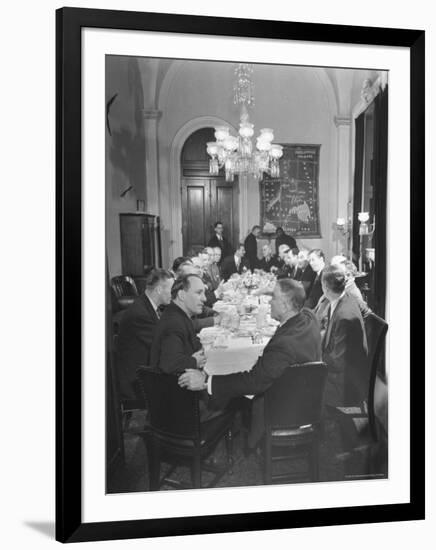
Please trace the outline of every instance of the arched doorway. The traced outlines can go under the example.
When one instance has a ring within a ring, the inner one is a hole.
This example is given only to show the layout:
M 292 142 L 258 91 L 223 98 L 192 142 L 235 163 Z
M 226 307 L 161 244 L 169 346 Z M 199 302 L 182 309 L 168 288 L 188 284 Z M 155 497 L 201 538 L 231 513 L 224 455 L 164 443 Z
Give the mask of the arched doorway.
M 221 221 L 224 226 L 224 235 L 236 248 L 239 235 L 239 210 L 238 206 L 239 188 L 237 177 L 233 183 L 225 181 L 224 174 L 220 172 L 218 176 L 209 176 L 209 158 L 206 151 L 206 142 L 215 140 L 213 128 L 202 128 L 192 133 L 186 140 L 183 146 L 181 156 L 182 225 L 183 253 L 197 252 L 206 246 L 213 233 L 213 226 L 216 221 Z

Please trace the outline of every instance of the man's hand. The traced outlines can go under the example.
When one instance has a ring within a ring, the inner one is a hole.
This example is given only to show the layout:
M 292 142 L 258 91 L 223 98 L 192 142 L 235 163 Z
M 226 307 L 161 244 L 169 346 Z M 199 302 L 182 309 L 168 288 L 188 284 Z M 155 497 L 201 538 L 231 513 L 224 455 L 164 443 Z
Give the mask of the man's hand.
M 205 365 L 206 361 L 206 358 L 204 354 L 204 350 L 202 349 L 192 354 L 192 358 L 193 356 L 196 360 L 198 369 L 203 369 Z
M 205 385 L 206 375 L 204 371 L 200 371 L 195 369 L 188 369 L 179 377 L 178 382 L 179 386 L 188 389 L 192 391 L 200 391 L 205 389 Z

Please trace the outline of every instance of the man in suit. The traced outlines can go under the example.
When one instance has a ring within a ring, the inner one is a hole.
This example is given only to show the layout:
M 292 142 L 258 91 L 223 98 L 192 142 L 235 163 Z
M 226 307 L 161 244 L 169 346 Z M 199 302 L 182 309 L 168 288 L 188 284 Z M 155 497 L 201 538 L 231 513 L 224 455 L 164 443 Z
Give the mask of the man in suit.
M 150 358 L 150 365 L 167 373 L 180 373 L 188 368 L 195 369 L 204 367 L 205 358 L 200 341 L 196 335 L 192 320 L 193 316 L 201 314 L 205 300 L 205 289 L 204 284 L 200 276 L 192 273 L 179 277 L 174 283 L 171 290 L 171 302 L 166 308 L 156 329 L 151 347 Z
M 305 307 L 312 309 L 314 309 L 316 306 L 323 293 L 321 282 L 322 273 L 325 266 L 325 257 L 323 252 L 319 249 L 314 249 L 310 251 L 308 258 L 309 264 L 312 269 L 316 275 L 308 293 L 306 298 Z
M 276 241 L 275 239 L 276 252 L 278 252 L 279 248 L 282 244 L 286 244 L 288 248 L 296 248 L 297 246 L 296 240 L 291 236 L 285 233 L 282 227 L 278 227 L 276 230 Z
M 343 268 L 339 266 L 331 266 L 324 269 L 322 275 L 322 288 L 329 303 L 328 320 L 322 344 L 323 358 L 328 367 L 328 373 L 325 394 L 325 403 L 332 407 L 353 406 L 360 405 L 363 400 L 367 399 L 368 392 L 369 370 L 367 344 L 363 320 L 356 300 L 346 293 L 346 276 Z
M 248 270 L 250 266 L 248 261 L 245 257 L 245 249 L 244 244 L 240 243 L 235 253 L 228 257 L 223 259 L 221 266 L 221 272 L 223 280 L 226 281 L 229 279 L 232 274 L 236 273 L 240 274 L 244 271 Z
M 132 384 L 135 380 L 137 366 L 149 365 L 149 358 L 153 335 L 161 315 L 160 308 L 170 303 L 171 297 L 171 290 L 174 280 L 173 275 L 168 271 L 161 269 L 153 269 L 147 276 L 145 290 L 125 312 L 120 323 L 118 342 L 118 359 L 117 363 L 119 375 L 120 390 L 122 399 L 135 399 L 135 395 Z
M 220 375 L 208 376 L 207 372 L 188 369 L 179 379 L 179 385 L 194 391 L 207 390 L 212 397 L 215 405 L 221 407 L 227 404 L 229 399 L 248 394 L 260 394 L 266 391 L 288 366 L 294 364 L 321 360 L 321 341 L 319 325 L 313 312 L 303 308 L 305 294 L 301 283 L 288 279 L 277 281 L 274 289 L 271 302 L 271 316 L 281 323 L 272 338 L 264 349 L 263 354 L 249 372 L 243 372 L 226 375 Z M 255 441 L 261 434 L 263 426 L 256 426 Z M 258 405 L 257 410 L 262 409 L 263 405 L 261 401 L 256 400 Z
M 258 268 L 259 260 L 257 256 L 257 239 L 261 232 L 261 227 L 258 225 L 254 225 L 250 233 L 246 238 L 244 242 L 244 245 L 246 253 L 246 257 L 249 262 L 251 271 Z
M 214 230 L 215 234 L 211 238 L 208 243 L 207 247 L 217 247 L 221 248 L 222 253 L 221 258 L 223 259 L 229 256 L 233 253 L 233 248 L 231 245 L 223 235 L 224 230 L 223 225 L 221 221 L 217 221 L 214 226 Z
M 284 257 L 284 261 L 285 265 L 277 272 L 277 279 L 288 278 L 295 278 L 297 270 L 298 256 L 299 251 L 298 248 L 293 248 L 288 250 Z
M 271 271 L 271 268 L 278 268 L 278 263 L 276 257 L 272 253 L 271 247 L 268 243 L 262 246 L 262 258 L 259 262 L 259 269 L 261 269 L 267 273 Z
M 213 291 L 217 289 L 221 281 L 221 277 L 219 268 L 217 264 L 215 251 L 219 252 L 219 260 L 221 256 L 221 249 L 218 247 L 214 248 L 210 247 L 207 247 L 203 250 L 208 254 L 208 259 L 207 263 L 205 267 L 205 274 L 207 274 L 207 277 Z
M 309 264 L 308 258 L 309 252 L 308 250 L 303 248 L 304 249 L 300 249 L 298 254 L 297 269 L 294 278 L 302 283 L 304 288 L 306 292 L 306 297 L 310 292 L 310 290 L 316 275 Z

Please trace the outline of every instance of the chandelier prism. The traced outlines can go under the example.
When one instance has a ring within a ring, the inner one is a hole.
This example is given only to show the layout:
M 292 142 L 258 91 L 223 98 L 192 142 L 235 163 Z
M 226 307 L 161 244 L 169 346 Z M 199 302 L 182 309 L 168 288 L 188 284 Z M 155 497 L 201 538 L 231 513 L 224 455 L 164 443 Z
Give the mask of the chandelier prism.
M 281 145 L 272 143 L 274 137 L 273 130 L 269 128 L 262 128 L 259 135 L 256 139 L 256 148 L 253 147 L 254 125 L 249 120 L 248 107 L 254 107 L 254 86 L 252 81 L 253 65 L 240 63 L 235 69 L 236 81 L 234 88 L 234 103 L 240 106 L 240 113 L 239 136 L 230 135 L 230 129 L 226 126 L 219 126 L 215 128 L 215 136 L 216 142 L 207 142 L 207 152 L 210 156 L 209 169 L 210 175 L 218 176 L 220 168 L 224 167 L 226 181 L 234 181 L 234 175 L 248 174 L 259 180 L 263 177 L 263 173 L 268 173 L 271 177 L 276 178 L 280 176 L 279 161 L 283 154 L 283 149 Z

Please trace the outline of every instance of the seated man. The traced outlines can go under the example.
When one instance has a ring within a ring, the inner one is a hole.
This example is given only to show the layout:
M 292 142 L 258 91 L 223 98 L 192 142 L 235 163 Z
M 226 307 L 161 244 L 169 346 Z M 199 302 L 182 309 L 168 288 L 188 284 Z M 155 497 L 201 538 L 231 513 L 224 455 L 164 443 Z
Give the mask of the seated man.
M 322 272 L 325 266 L 325 257 L 323 252 L 319 249 L 314 249 L 310 251 L 308 258 L 309 262 L 312 269 L 316 275 L 310 289 L 307 293 L 307 298 L 304 306 L 313 310 L 316 306 L 323 293 L 321 282 L 321 278 Z
M 276 259 L 278 266 L 279 270 L 285 266 L 285 257 L 288 252 L 291 248 L 286 244 L 281 244 L 278 248 L 277 250 Z
M 205 360 L 200 341 L 195 333 L 192 317 L 201 314 L 205 300 L 205 288 L 200 276 L 195 274 L 187 274 L 177 279 L 174 283 L 171 290 L 171 303 L 165 308 L 153 339 L 150 355 L 150 365 L 167 373 L 180 373 L 189 368 L 203 368 Z
M 323 270 L 322 279 L 322 287 L 325 295 L 329 302 L 328 322 L 323 340 L 323 359 L 328 367 L 328 374 L 325 393 L 325 403 L 333 407 L 351 406 L 360 405 L 363 400 L 367 399 L 368 392 L 369 370 L 366 336 L 362 316 L 355 299 L 346 293 L 345 288 L 346 279 L 344 269 L 338 266 L 331 266 Z
M 228 280 L 232 274 L 236 273 L 241 274 L 244 270 L 248 270 L 250 266 L 248 260 L 244 259 L 245 253 L 245 249 L 244 244 L 240 243 L 234 255 L 224 258 L 221 264 L 221 273 L 224 281 Z
M 277 272 L 277 279 L 288 278 L 295 278 L 297 270 L 298 257 L 299 249 L 297 248 L 293 248 L 288 250 L 284 257 L 285 266 Z
M 278 321 L 280 325 L 252 369 L 248 372 L 241 372 L 232 374 L 208 376 L 205 371 L 200 371 L 189 368 L 179 379 L 179 385 L 194 391 L 207 389 L 217 406 L 223 407 L 229 399 L 248 394 L 259 394 L 265 392 L 287 367 L 294 364 L 321 360 L 321 339 L 319 325 L 313 312 L 303 308 L 305 293 L 301 283 L 288 279 L 284 279 L 276 282 L 271 302 L 271 316 Z M 255 441 L 261 434 L 263 425 L 255 426 Z M 257 401 L 257 411 L 262 410 L 263 402 Z M 258 413 L 258 419 L 263 417 Z
M 345 292 L 356 300 L 363 318 L 364 320 L 371 312 L 371 310 L 363 298 L 361 293 L 354 281 L 354 278 L 357 270 L 354 264 L 343 256 L 334 256 L 331 261 L 331 265 L 334 265 L 340 268 L 344 269 L 346 281 L 345 286 Z M 322 329 L 326 324 L 326 317 L 329 303 L 325 295 L 323 294 L 314 310 L 315 313 L 320 322 Z
M 271 271 L 271 268 L 278 268 L 278 264 L 277 259 L 273 256 L 271 247 L 268 243 L 262 246 L 262 258 L 259 262 L 259 268 L 267 273 Z
M 218 287 L 221 281 L 221 277 L 220 272 L 218 265 L 221 257 L 221 249 L 218 247 L 213 248 L 211 247 L 207 247 L 204 249 L 207 253 L 208 257 L 208 261 L 206 267 L 206 272 L 211 284 L 213 290 L 215 291 Z
M 136 370 L 138 366 L 148 366 L 151 345 L 154 331 L 158 323 L 160 315 L 160 307 L 169 304 L 171 299 L 171 290 L 174 280 L 172 273 L 162 269 L 152 269 L 147 277 L 145 290 L 126 311 L 120 322 L 118 345 L 118 361 L 120 390 L 122 399 L 134 399 L 135 396 L 132 385 L 136 377 Z
M 293 278 L 301 282 L 306 292 L 306 297 L 310 292 L 310 290 L 316 275 L 309 264 L 308 258 L 309 252 L 308 250 L 303 248 L 299 250 L 298 257 L 297 265 L 297 269 Z

